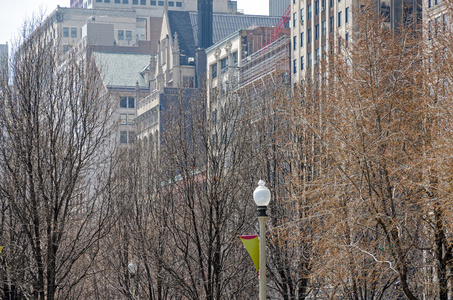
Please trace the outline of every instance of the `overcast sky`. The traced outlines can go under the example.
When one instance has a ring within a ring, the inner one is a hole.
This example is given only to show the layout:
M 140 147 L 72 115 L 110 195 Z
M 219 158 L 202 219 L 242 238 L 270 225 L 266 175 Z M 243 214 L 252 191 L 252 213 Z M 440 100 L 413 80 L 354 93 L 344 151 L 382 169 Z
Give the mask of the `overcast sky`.
M 70 0 L 0 0 L 0 44 L 10 43 L 18 33 L 25 19 L 29 18 L 33 15 L 43 11 L 47 14 L 51 13 L 59 4 L 62 7 L 70 7 Z M 238 4 L 238 9 L 243 9 L 245 14 L 268 15 L 268 0 L 237 0 Z

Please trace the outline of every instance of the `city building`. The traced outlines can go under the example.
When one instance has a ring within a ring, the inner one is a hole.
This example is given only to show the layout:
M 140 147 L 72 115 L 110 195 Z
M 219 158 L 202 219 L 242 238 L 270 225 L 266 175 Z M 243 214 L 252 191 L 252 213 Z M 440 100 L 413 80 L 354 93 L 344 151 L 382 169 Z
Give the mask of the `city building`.
M 285 12 L 288 7 L 289 5 L 290 7 L 291 0 L 269 0 L 269 16 L 276 16 L 281 17 Z
M 353 7 L 358 7 L 359 3 L 354 0 L 292 0 L 291 9 L 291 18 L 290 23 L 292 39 L 292 53 L 291 57 L 292 65 L 292 79 L 293 83 L 301 82 L 307 76 L 313 78 L 317 72 L 320 60 L 329 52 L 339 48 L 339 36 L 348 44 L 353 28 L 353 18 L 352 13 Z M 389 28 L 395 28 L 415 15 L 417 19 L 421 19 L 421 0 L 375 0 L 376 13 L 380 14 Z
M 158 136 L 158 132 L 165 130 L 164 121 L 161 117 L 165 107 L 177 97 L 179 93 L 184 93 L 186 98 L 190 98 L 196 90 L 203 85 L 206 72 L 206 63 L 205 50 L 197 47 L 201 42 L 198 38 L 198 23 L 199 17 L 197 12 L 178 12 L 169 10 L 164 13 L 157 53 L 152 59 L 144 75 L 149 83 L 149 95 L 138 102 L 137 107 L 137 117 L 136 122 L 138 131 L 137 136 L 141 139 L 149 139 Z M 257 26 L 275 26 L 279 18 L 264 16 L 254 16 L 231 14 L 221 14 L 213 13 L 212 18 L 212 41 L 215 43 L 239 29 Z

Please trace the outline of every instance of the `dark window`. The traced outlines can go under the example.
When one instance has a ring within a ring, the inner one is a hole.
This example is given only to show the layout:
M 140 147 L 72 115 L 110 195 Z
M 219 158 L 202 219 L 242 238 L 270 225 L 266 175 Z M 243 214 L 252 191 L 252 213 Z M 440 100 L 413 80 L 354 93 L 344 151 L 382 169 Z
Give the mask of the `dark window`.
M 340 12 L 342 11 L 338 12 L 338 27 L 341 27 L 342 22 L 341 21 L 342 12 Z
M 293 72 L 294 74 L 297 73 L 297 59 L 294 59 L 293 64 Z
M 128 139 L 128 143 L 133 144 L 135 140 L 135 132 L 133 131 L 129 131 L 128 134 L 129 134 Z
M 158 6 L 164 6 L 164 1 L 158 1 Z
M 428 6 L 430 9 L 433 5 L 433 4 L 432 0 L 428 0 Z
M 151 0 L 150 3 L 150 5 L 155 6 L 157 5 L 157 1 Z
M 310 20 L 311 18 L 311 5 L 310 3 L 307 7 L 307 20 Z
M 77 38 L 77 28 L 71 28 L 71 37 L 73 38 Z
M 345 12 L 345 24 L 349 22 L 349 7 L 346 7 Z
M 221 71 L 222 73 L 226 71 L 228 66 L 228 59 L 227 57 L 221 60 Z
M 133 97 L 128 97 L 128 108 L 135 108 L 135 98 Z
M 104 3 L 110 3 L 110 0 L 104 0 Z
M 140 0 L 140 5 L 146 5 L 146 0 Z
M 293 50 L 295 51 L 297 47 L 297 38 L 295 35 L 293 38 Z
M 300 35 L 300 47 L 303 47 L 304 45 L 304 35 L 303 31 Z
M 318 40 L 319 38 L 319 24 L 316 24 L 315 27 L 315 33 L 314 31 L 315 36 L 315 40 Z
M 96 0 L 97 3 L 102 2 L 102 0 Z
M 319 13 L 319 1 L 315 1 L 315 15 L 318 15 Z
M 326 35 L 326 20 L 325 20 L 323 21 L 322 22 L 322 30 L 321 28 L 322 32 L 321 35 L 324 36 Z
M 304 56 L 301 56 L 300 62 L 301 66 L 301 70 L 304 70 Z
M 118 30 L 118 40 L 124 40 L 124 30 Z
M 126 31 L 126 40 L 131 41 L 132 39 L 132 31 Z
M 168 3 L 169 7 L 174 7 L 174 1 L 169 1 Z
M 347 32 L 345 35 L 345 47 L 348 47 L 349 38 L 349 34 Z
M 293 15 L 293 27 L 296 27 L 297 17 L 297 12 L 294 12 Z
M 326 0 L 321 0 L 321 11 L 324 11 L 326 6 Z
M 311 67 L 312 62 L 312 58 L 311 53 L 312 52 L 308 53 L 307 62 L 307 68 Z
M 63 27 L 63 37 L 69 37 L 69 28 L 67 27 Z
M 232 53 L 233 66 L 237 66 L 238 62 L 238 53 L 237 51 Z
M 319 62 L 319 48 L 317 49 L 315 49 L 315 51 L 314 64 L 318 64 Z
M 128 4 L 128 1 L 130 0 L 122 0 L 123 4 Z
M 329 6 L 332 7 L 334 6 L 334 0 L 330 0 L 329 2 Z
M 120 102 L 120 107 L 123 108 L 127 108 L 127 97 L 121 97 Z
M 176 2 L 176 7 L 182 7 L 182 2 Z
M 127 143 L 127 131 L 120 131 L 120 143 L 124 144 Z
M 217 63 L 215 63 L 211 65 L 211 72 L 212 78 L 216 78 L 217 76 Z
M 310 44 L 311 42 L 311 29 L 310 27 L 307 31 L 307 44 Z
M 329 20 L 330 22 L 330 31 L 328 32 L 333 32 L 334 28 L 334 18 L 332 15 Z
M 133 0 L 133 5 L 138 5 L 138 0 Z
M 121 0 L 115 0 L 115 3 L 120 4 L 121 4 Z

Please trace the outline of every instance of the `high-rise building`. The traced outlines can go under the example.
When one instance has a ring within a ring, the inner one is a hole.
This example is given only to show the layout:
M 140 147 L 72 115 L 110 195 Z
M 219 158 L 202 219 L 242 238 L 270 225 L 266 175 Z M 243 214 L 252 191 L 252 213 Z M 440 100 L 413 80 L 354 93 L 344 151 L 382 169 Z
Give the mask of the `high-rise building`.
M 269 0 L 269 16 L 279 16 L 279 17 L 283 15 L 290 4 L 291 2 L 291 0 Z
M 8 45 L 7 43 L 5 44 L 0 44 L 0 72 L 7 72 L 8 70 Z
M 310 78 L 314 75 L 320 61 L 330 51 L 338 47 L 339 35 L 348 44 L 353 28 L 353 18 L 352 13 L 353 7 L 357 7 L 359 3 L 355 0 L 292 0 L 290 25 L 291 29 L 292 51 L 291 59 L 292 71 L 292 82 L 297 83 L 304 79 L 307 74 Z M 385 20 L 385 24 L 390 28 L 394 28 L 413 17 L 421 20 L 421 0 L 374 0 L 376 10 Z

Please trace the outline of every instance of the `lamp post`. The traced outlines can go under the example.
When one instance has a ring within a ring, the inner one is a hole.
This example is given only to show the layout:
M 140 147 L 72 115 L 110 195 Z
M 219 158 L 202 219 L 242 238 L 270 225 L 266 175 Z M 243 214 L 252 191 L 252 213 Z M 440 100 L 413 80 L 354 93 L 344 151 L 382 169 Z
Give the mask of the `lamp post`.
M 132 299 L 135 299 L 135 275 L 137 270 L 137 266 L 133 259 L 128 265 L 128 269 L 130 273 L 131 281 L 131 289 Z
M 261 179 L 258 183 L 258 187 L 254 190 L 253 197 L 255 202 L 257 206 L 259 226 L 260 227 L 259 248 L 259 300 L 266 300 L 266 258 L 265 254 L 266 240 L 266 230 L 265 226 L 268 218 L 266 211 L 268 205 L 270 201 L 270 193 L 269 189 L 265 186 L 265 182 Z

